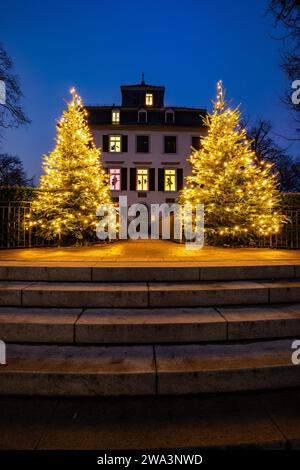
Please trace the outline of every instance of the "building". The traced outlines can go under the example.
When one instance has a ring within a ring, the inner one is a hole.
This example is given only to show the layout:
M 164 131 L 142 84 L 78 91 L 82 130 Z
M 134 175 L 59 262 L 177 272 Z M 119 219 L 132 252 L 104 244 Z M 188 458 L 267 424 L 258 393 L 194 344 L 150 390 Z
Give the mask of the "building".
M 174 203 L 183 185 L 184 177 L 190 173 L 190 166 L 187 159 L 191 152 L 191 147 L 199 148 L 200 136 L 206 132 L 201 119 L 206 112 L 204 108 L 195 108 L 166 106 L 164 101 L 165 87 L 145 84 L 143 76 L 141 83 L 136 85 L 121 85 L 122 104 L 118 106 L 87 106 L 89 118 L 89 123 L 94 135 L 96 145 L 102 148 L 102 158 L 103 166 L 107 168 L 110 174 L 110 182 L 112 193 L 117 202 L 120 195 L 127 195 L 129 205 L 138 202 L 142 202 L 148 206 L 152 203 Z

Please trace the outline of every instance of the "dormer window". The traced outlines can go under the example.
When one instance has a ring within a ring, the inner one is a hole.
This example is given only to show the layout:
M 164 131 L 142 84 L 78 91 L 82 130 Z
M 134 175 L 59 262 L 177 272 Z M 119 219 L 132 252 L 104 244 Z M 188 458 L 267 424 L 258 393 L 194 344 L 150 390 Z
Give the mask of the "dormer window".
M 118 110 L 112 110 L 112 124 L 116 124 L 116 125 L 120 123 L 120 111 Z
M 174 111 L 172 110 L 167 110 L 165 113 L 165 123 L 168 124 L 174 124 Z
M 138 111 L 138 122 L 142 124 L 146 124 L 147 122 L 147 114 L 146 110 L 142 110 Z
M 153 104 L 153 94 L 151 93 L 146 93 L 145 98 L 145 105 L 148 106 L 152 106 Z

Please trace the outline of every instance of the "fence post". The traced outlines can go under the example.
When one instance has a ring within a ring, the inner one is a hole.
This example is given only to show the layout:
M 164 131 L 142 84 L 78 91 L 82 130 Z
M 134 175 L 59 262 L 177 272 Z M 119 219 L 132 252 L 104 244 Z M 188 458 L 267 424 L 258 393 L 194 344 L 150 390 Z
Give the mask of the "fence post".
M 32 234 L 31 227 L 28 223 L 28 242 L 30 248 L 32 245 Z M 31 217 L 31 213 L 32 205 L 30 201 L 29 203 L 29 209 L 28 214 L 30 219 Z
M 8 210 L 7 227 L 7 248 L 11 247 L 10 246 L 10 228 L 11 212 L 11 204 L 9 201 L 8 206 Z

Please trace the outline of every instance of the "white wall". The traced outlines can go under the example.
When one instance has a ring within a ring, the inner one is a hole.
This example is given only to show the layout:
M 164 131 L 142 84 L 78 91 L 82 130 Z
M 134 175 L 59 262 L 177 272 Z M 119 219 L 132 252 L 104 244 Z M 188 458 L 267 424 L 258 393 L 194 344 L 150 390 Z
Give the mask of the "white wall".
M 128 152 L 102 152 L 102 162 L 104 167 L 127 167 L 127 191 L 116 191 L 112 192 L 113 196 L 128 195 L 128 203 L 131 204 L 138 202 L 149 204 L 154 203 L 162 203 L 171 198 L 177 199 L 178 192 L 165 191 L 157 191 L 158 168 L 182 168 L 184 177 L 190 174 L 190 166 L 187 160 L 191 152 L 192 136 L 199 136 L 200 134 L 196 132 L 179 131 L 173 132 L 150 131 L 145 128 L 142 130 L 120 130 L 116 125 L 116 129 L 93 130 L 94 140 L 97 147 L 102 147 L 102 135 L 107 135 L 112 134 L 128 136 Z M 130 191 L 130 168 L 135 167 L 141 167 L 145 163 L 149 163 L 144 166 L 156 169 L 155 182 L 155 191 L 151 191 L 147 192 L 147 197 L 138 198 L 136 191 Z M 148 135 L 150 140 L 149 153 L 136 153 L 136 135 Z M 164 153 L 164 135 L 176 135 L 177 139 L 177 153 L 169 154 Z M 166 161 L 175 165 L 165 165 Z

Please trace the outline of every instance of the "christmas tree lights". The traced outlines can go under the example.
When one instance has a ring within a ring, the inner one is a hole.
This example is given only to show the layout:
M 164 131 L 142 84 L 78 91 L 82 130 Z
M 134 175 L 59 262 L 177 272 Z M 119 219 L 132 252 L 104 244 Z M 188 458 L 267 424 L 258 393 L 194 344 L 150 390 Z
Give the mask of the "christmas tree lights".
M 194 150 L 189 158 L 192 174 L 186 178 L 186 184 L 180 195 L 179 200 L 181 204 L 190 204 L 194 207 L 198 204 L 204 204 L 205 224 L 205 232 L 208 242 L 235 244 L 250 242 L 258 236 L 268 236 L 279 232 L 281 226 L 284 221 L 284 217 L 280 212 L 280 194 L 278 188 L 277 176 L 271 165 L 263 161 L 258 161 L 253 151 L 245 129 L 240 125 L 241 115 L 238 107 L 232 109 L 226 101 L 221 80 L 217 86 L 217 99 L 213 102 L 214 106 L 213 112 L 204 118 L 204 123 L 207 127 L 207 135 L 201 139 L 201 146 L 198 151 Z
M 40 179 L 39 189 L 32 205 L 32 212 L 28 227 L 35 228 L 37 234 L 48 240 L 57 239 L 72 242 L 83 243 L 95 238 L 95 232 L 97 223 L 96 210 L 99 205 L 112 203 L 109 184 L 109 178 L 106 172 L 102 167 L 100 157 L 100 149 L 96 148 L 87 121 L 87 112 L 84 107 L 81 99 L 73 87 L 70 92 L 72 97 L 56 126 L 57 132 L 55 149 L 48 155 L 44 155 L 42 165 L 43 173 Z

